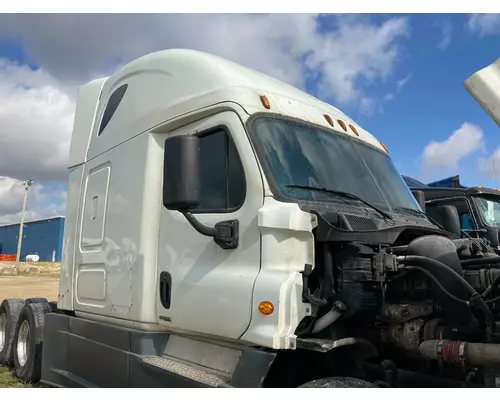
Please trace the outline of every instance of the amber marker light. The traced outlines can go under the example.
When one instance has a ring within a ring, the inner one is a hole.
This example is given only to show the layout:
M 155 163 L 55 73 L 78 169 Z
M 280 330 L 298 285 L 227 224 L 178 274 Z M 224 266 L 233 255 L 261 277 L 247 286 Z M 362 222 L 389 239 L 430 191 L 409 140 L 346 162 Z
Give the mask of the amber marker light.
M 359 137 L 359 134 L 356 128 L 351 124 L 349 126 L 351 130 L 352 130 L 355 135 Z
M 341 120 L 340 119 L 338 120 L 337 121 L 344 131 L 347 132 L 347 128 L 345 123 Z
M 274 311 L 274 306 L 271 302 L 267 301 L 262 301 L 259 305 L 258 307 L 259 311 L 262 315 L 271 315 Z
M 261 101 L 264 107 L 264 108 L 269 109 L 271 108 L 269 100 L 267 97 L 268 96 L 262 95 L 264 96 L 260 96 Z
M 325 121 L 326 120 L 329 124 L 329 125 L 333 127 L 334 125 L 333 120 L 328 114 L 324 114 Z

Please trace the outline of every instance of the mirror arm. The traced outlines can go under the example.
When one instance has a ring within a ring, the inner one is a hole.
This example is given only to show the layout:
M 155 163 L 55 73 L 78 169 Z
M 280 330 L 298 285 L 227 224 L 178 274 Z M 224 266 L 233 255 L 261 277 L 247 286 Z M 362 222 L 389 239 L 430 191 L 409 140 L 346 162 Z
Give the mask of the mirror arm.
M 186 211 L 180 211 L 196 231 L 204 236 L 215 237 L 217 233 L 217 229 L 215 228 L 208 227 L 199 222 L 190 212 Z
M 234 220 L 222 221 L 217 223 L 214 228 L 208 227 L 199 222 L 189 211 L 183 210 L 179 210 L 184 216 L 193 228 L 199 233 L 205 236 L 212 237 L 214 238 L 215 243 L 223 249 L 236 249 L 239 244 L 239 220 Z

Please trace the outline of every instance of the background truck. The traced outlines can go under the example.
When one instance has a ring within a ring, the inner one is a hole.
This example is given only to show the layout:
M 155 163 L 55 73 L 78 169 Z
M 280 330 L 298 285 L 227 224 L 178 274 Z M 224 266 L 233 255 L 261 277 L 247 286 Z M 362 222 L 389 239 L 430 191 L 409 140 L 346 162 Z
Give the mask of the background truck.
M 405 176 L 403 178 L 412 191 L 417 196 L 422 196 L 423 202 L 421 206 L 428 216 L 446 229 L 460 237 L 471 237 L 484 240 L 494 249 L 496 253 L 500 255 L 500 190 L 481 187 L 466 187 L 460 183 L 460 177 L 457 175 L 452 177 L 444 179 L 428 184 L 424 184 L 413 178 Z
M 427 215 L 439 222 L 443 227 L 459 236 L 465 237 L 470 236 L 486 240 L 500 255 L 500 191 L 496 189 L 490 189 L 482 186 L 466 187 L 461 184 L 459 175 L 450 177 L 426 184 L 407 176 L 403 176 L 403 178 L 414 194 L 422 197 L 421 206 L 425 204 Z M 464 87 L 496 123 L 500 126 L 500 58 L 493 63 L 476 72 L 464 81 Z
M 37 299 L 4 299 L 0 307 L 0 363 L 11 366 L 14 374 L 24 381 L 39 381 L 57 387 L 409 387 L 497 386 L 500 379 L 500 358 L 498 298 L 500 259 L 489 246 L 478 252 L 475 241 L 445 231 L 428 219 L 392 162 L 384 144 L 337 109 L 297 89 L 265 75 L 212 55 L 188 50 L 167 50 L 140 57 L 107 78 L 93 80 L 79 89 L 69 160 L 68 196 L 58 303 Z

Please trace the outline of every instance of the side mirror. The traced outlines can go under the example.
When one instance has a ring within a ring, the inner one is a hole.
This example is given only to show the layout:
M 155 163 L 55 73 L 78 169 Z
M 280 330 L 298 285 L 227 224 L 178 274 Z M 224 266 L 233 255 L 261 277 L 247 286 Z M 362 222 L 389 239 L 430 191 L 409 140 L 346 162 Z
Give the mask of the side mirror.
M 443 226 L 447 231 L 457 235 L 460 239 L 461 235 L 461 231 L 460 218 L 456 207 L 452 205 L 440 205 L 437 209 L 441 217 L 441 221 Z
M 200 176 L 200 139 L 196 136 L 188 136 L 184 135 L 180 136 L 171 137 L 165 140 L 164 157 L 163 190 L 163 204 L 167 209 L 177 211 L 186 212 L 195 208 L 200 204 L 201 181 Z
M 201 150 L 199 137 L 183 135 L 169 138 L 165 140 L 164 155 L 163 188 L 163 205 L 169 210 L 181 212 L 194 229 L 202 235 L 213 237 L 215 243 L 224 249 L 234 249 L 238 247 L 239 241 L 239 220 L 231 220 L 218 222 L 213 228 L 203 225 L 190 211 L 199 206 L 201 198 Z
M 418 190 L 411 190 L 412 193 L 415 198 L 419 204 L 423 212 L 425 213 L 426 211 L 425 192 Z

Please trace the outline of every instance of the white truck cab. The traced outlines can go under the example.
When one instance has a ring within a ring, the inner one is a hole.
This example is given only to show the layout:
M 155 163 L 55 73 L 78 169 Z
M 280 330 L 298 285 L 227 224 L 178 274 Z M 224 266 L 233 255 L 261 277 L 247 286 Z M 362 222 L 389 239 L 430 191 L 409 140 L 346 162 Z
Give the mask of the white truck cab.
M 458 333 L 464 326 L 484 329 L 464 296 L 463 286 L 476 293 L 462 275 L 459 252 L 472 247 L 430 221 L 390 160 L 386 146 L 339 110 L 283 82 L 215 56 L 197 51 L 176 49 L 152 53 L 129 63 L 108 78 L 93 80 L 79 89 L 69 160 L 69 183 L 58 304 L 38 299 L 6 299 L 0 307 L 5 341 L 0 348 L 0 363 L 13 366 L 19 379 L 63 387 L 207 387 L 388 386 L 414 385 L 420 378 L 439 386 L 451 385 L 449 380 L 422 373 L 421 358 L 435 358 L 433 340 L 449 328 Z M 393 359 L 402 359 L 411 372 L 387 375 L 387 368 L 397 371 Z M 477 290 L 489 281 L 476 280 Z
M 312 229 L 317 225 L 314 216 L 300 209 L 296 202 L 280 201 L 280 196 L 289 196 L 291 190 L 281 186 L 288 181 L 314 185 L 327 183 L 329 170 L 323 167 L 322 153 L 330 146 L 342 146 L 346 138 L 354 139 L 389 164 L 383 145 L 340 111 L 284 83 L 215 56 L 187 50 L 168 50 L 149 55 L 132 62 L 109 78 L 91 82 L 80 89 L 69 162 L 69 183 L 62 268 L 58 307 L 86 318 L 140 329 L 173 331 L 245 342 L 275 349 L 296 348 L 294 330 L 311 309 L 302 300 L 302 275 L 305 265 L 314 265 L 314 244 Z M 212 230 L 227 221 L 218 234 L 229 235 L 222 243 L 190 226 L 190 219 Z M 182 212 L 184 196 L 194 200 L 187 219 Z M 259 306 L 264 302 L 274 309 L 270 314 L 259 312 Z M 299 169 L 306 164 L 317 171 L 317 177 Z M 411 193 L 405 189 L 409 205 L 415 204 Z M 394 178 L 398 189 L 405 188 L 400 178 Z M 291 196 L 305 196 L 297 188 Z M 170 209 L 164 206 L 165 201 L 172 204 Z

